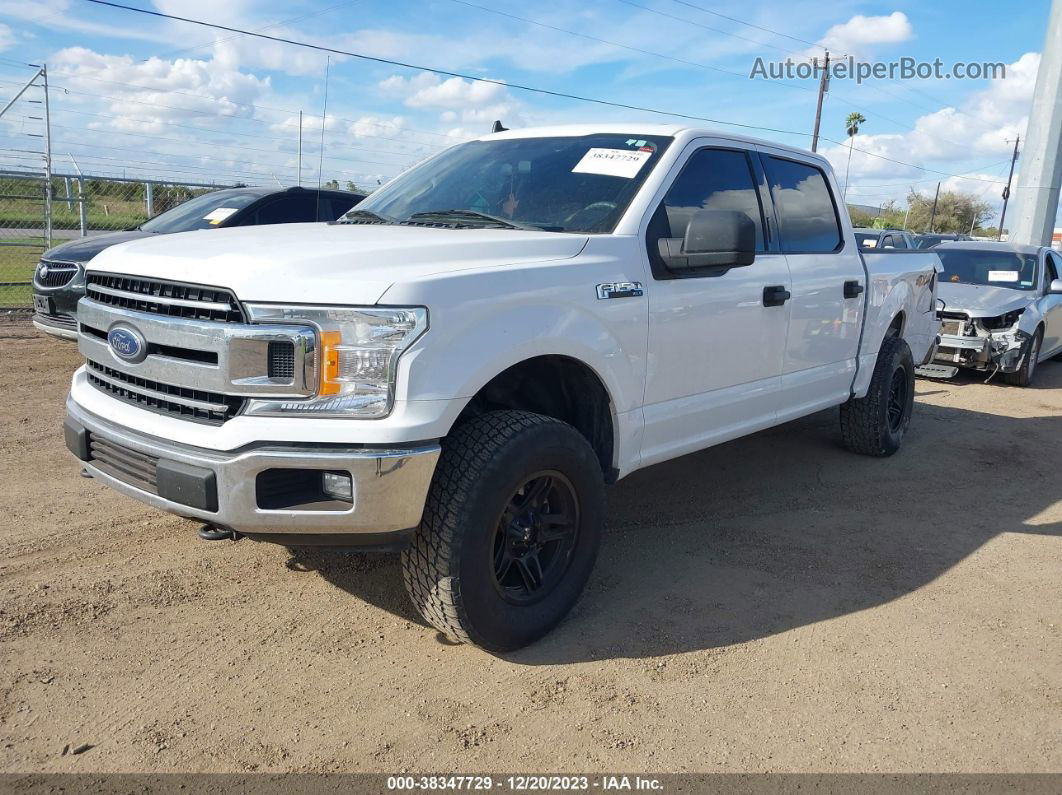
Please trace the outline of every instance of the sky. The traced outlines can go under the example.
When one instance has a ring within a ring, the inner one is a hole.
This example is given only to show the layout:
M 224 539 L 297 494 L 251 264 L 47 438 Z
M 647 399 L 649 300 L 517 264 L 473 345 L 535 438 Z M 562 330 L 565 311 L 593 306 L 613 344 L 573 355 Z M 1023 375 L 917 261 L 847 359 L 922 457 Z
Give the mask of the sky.
M 1004 63 L 1005 79 L 833 80 L 823 110 L 821 152 L 830 158 L 851 203 L 875 205 L 904 198 L 908 191 L 961 190 L 982 198 L 998 210 L 1015 137 L 1025 131 L 1050 1 L 1030 0 L 1009 10 L 988 2 L 795 2 L 684 0 L 545 0 L 535 5 L 504 0 L 318 0 L 300 3 L 242 0 L 122 0 L 126 4 L 365 55 L 498 81 L 486 83 L 280 43 L 74 0 L 0 0 L 0 99 L 5 103 L 34 72 L 27 64 L 48 65 L 54 171 L 92 174 L 231 184 L 296 184 L 299 180 L 299 114 L 302 110 L 302 185 L 329 179 L 373 187 L 441 148 L 488 132 L 495 118 L 508 127 L 566 123 L 683 121 L 647 110 L 628 110 L 525 91 L 515 84 L 714 120 L 688 123 L 809 148 L 817 90 L 816 79 L 767 81 L 748 78 L 756 60 L 801 62 L 829 51 L 871 62 L 901 59 Z M 40 92 L 30 92 L 0 119 L 0 167 L 24 167 L 39 161 L 42 128 Z M 844 120 L 854 110 L 866 117 L 849 155 Z

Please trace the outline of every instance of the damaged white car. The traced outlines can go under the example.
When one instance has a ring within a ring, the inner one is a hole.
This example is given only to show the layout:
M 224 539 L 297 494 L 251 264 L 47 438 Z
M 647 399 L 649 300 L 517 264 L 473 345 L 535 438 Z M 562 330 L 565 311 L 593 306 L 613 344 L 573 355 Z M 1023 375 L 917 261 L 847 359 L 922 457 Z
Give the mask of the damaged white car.
M 941 339 L 933 364 L 919 371 L 933 377 L 952 377 L 959 367 L 987 371 L 990 379 L 999 372 L 1008 384 L 1028 386 L 1039 363 L 1062 353 L 1062 256 L 1050 248 L 1003 243 L 966 241 L 941 244 L 935 248 L 943 265 L 938 296 L 943 301 Z

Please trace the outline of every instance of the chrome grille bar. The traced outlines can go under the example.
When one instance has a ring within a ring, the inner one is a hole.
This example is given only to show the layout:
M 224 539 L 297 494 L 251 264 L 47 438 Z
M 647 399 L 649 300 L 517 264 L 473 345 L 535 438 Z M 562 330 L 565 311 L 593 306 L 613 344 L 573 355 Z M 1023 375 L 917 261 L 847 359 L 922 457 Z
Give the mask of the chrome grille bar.
M 91 376 L 119 390 L 126 390 L 158 401 L 169 402 L 178 402 L 198 410 L 223 414 L 228 412 L 229 408 L 225 403 L 212 402 L 174 395 L 169 393 L 114 378 L 107 375 L 99 369 L 93 368 Z
M 132 301 L 148 302 L 161 305 L 203 309 L 208 311 L 229 312 L 234 311 L 234 307 L 228 303 L 192 300 L 161 296 L 161 295 L 130 291 L 113 288 L 98 284 L 92 284 L 91 291 Z

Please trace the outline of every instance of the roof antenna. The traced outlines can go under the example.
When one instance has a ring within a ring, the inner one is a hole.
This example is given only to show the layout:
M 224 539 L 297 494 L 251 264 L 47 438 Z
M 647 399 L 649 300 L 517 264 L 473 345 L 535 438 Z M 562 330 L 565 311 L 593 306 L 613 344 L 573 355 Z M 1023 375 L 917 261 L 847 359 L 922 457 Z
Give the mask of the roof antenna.
M 491 132 L 496 133 L 507 131 L 509 129 L 503 126 L 500 120 L 495 120 L 493 124 Z

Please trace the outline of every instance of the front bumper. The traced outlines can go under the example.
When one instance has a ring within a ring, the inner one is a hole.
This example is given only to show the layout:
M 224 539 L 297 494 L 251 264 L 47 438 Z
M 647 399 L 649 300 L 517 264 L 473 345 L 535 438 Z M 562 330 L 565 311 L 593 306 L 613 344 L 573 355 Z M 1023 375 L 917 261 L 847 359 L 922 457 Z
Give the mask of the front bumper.
M 32 322 L 35 328 L 50 335 L 67 340 L 76 341 L 78 337 L 76 316 L 72 315 L 61 314 L 51 315 L 36 313 L 32 317 Z
M 991 369 L 1006 373 L 1014 372 L 1020 368 L 1031 339 L 1030 335 L 1020 330 L 1007 334 L 994 334 L 988 337 L 974 337 L 950 335 L 942 335 L 940 344 L 934 356 L 934 362 L 981 370 Z
M 156 438 L 118 426 L 88 412 L 68 397 L 64 428 L 67 445 L 94 477 L 122 493 L 162 510 L 248 535 L 297 536 L 335 535 L 337 544 L 387 544 L 389 535 L 399 534 L 418 525 L 440 451 L 438 442 L 380 448 L 312 444 L 264 443 L 229 452 L 214 451 Z M 313 475 L 318 471 L 349 473 L 353 486 L 353 502 L 300 500 L 298 494 L 286 495 L 298 473 Z

